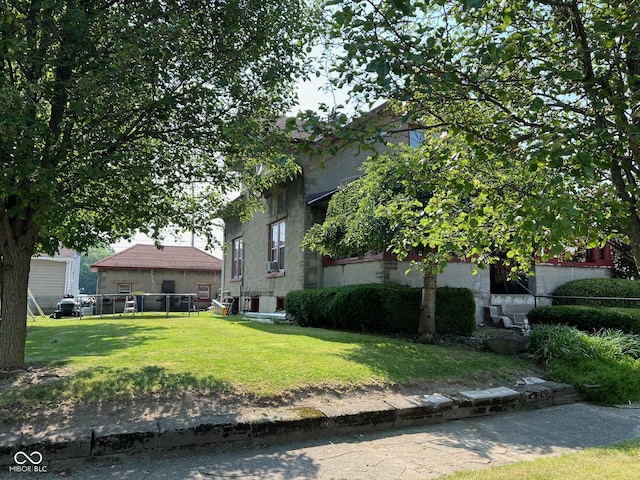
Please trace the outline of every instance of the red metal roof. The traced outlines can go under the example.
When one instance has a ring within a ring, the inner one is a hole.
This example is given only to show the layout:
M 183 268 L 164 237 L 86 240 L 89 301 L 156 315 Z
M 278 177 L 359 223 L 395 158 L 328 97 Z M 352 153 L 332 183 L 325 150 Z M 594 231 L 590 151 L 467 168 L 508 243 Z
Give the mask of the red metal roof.
M 135 245 L 127 249 L 92 264 L 90 269 L 122 269 L 200 271 L 221 271 L 221 260 L 208 253 L 194 247 L 166 246 L 161 250 L 152 245 Z

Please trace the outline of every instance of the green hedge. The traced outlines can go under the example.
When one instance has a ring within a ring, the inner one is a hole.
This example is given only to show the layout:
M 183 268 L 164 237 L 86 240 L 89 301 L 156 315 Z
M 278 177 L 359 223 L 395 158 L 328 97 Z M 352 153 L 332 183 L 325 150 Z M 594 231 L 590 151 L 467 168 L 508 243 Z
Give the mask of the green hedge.
M 310 289 L 290 292 L 285 299 L 285 311 L 294 317 L 296 323 L 303 326 L 366 332 L 385 333 L 416 334 L 417 329 L 421 295 L 420 289 L 397 285 L 366 284 L 332 288 Z
M 398 285 L 380 284 L 366 284 L 332 288 L 300 290 L 291 292 L 285 297 L 285 311 L 294 317 L 296 323 L 303 326 L 376 333 L 413 335 L 417 332 L 421 298 L 421 289 Z M 471 290 L 442 287 L 436 291 L 436 331 L 441 334 L 470 335 L 475 328 L 475 304 Z
M 587 279 L 570 281 L 557 288 L 553 293 L 553 297 L 601 297 L 624 298 L 640 298 L 640 282 L 623 279 L 601 278 L 599 279 Z M 640 301 L 634 301 L 585 299 L 559 298 L 554 298 L 554 305 L 575 305 L 604 306 L 622 308 L 640 308 Z
M 310 289 L 290 292 L 285 298 L 285 310 L 290 314 L 294 316 L 296 323 L 302 326 L 335 328 L 335 325 L 329 326 L 325 325 L 327 318 L 334 318 L 331 309 L 333 305 L 333 298 L 339 289 L 334 287 L 333 289 Z
M 614 329 L 627 333 L 640 334 L 640 309 L 634 309 L 580 306 L 564 305 L 566 306 L 548 306 L 535 308 L 528 313 L 528 319 L 531 325 L 566 325 L 573 326 L 583 331 L 591 332 L 603 329 Z
M 475 312 L 475 301 L 472 291 L 466 288 L 441 287 L 436 290 L 436 332 L 441 335 L 451 335 L 470 336 L 474 331 L 476 327 Z

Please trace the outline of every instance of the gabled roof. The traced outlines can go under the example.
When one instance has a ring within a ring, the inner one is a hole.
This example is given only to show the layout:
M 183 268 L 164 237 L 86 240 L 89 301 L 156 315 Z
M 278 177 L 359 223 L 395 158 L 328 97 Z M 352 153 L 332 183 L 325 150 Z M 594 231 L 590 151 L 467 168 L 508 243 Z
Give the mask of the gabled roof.
M 194 247 L 166 246 L 161 250 L 152 245 L 135 245 L 123 251 L 101 260 L 91 265 L 91 270 L 113 269 L 160 270 L 201 271 L 221 271 L 221 260 L 208 253 Z

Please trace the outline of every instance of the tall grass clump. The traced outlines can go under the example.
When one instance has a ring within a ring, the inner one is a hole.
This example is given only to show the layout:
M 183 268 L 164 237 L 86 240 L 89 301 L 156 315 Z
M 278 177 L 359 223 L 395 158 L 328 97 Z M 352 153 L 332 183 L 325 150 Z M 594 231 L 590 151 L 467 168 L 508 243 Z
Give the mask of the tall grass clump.
M 589 400 L 605 404 L 625 403 L 640 400 L 640 336 L 613 330 L 602 330 L 593 334 L 589 334 L 572 327 L 560 325 L 536 326 L 531 333 L 532 348 L 535 356 L 546 365 L 547 375 L 550 379 L 576 385 L 584 396 Z

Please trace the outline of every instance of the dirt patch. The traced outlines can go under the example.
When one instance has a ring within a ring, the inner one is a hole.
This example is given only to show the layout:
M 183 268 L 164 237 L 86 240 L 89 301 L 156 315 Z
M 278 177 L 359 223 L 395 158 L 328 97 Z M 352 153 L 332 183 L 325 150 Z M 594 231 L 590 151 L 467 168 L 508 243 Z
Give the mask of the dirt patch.
M 489 373 L 474 377 L 473 381 L 461 382 L 449 379 L 417 383 L 401 387 L 377 384 L 359 388 L 337 387 L 329 385 L 316 386 L 267 398 L 259 398 L 236 393 L 229 393 L 189 391 L 173 394 L 156 393 L 137 398 L 111 402 L 73 403 L 62 403 L 58 405 L 44 405 L 27 409 L 17 404 L 0 409 L 0 431 L 30 435 L 41 434 L 67 428 L 121 424 L 131 422 L 152 421 L 164 418 L 196 418 L 227 414 L 241 414 L 256 413 L 276 407 L 303 408 L 345 404 L 392 397 L 398 395 L 430 394 L 434 393 L 451 394 L 464 390 L 482 389 L 499 386 L 512 386 L 523 376 L 541 376 L 541 372 L 532 367 L 529 372 L 515 374 L 507 378 L 503 374 L 498 378 Z M 33 368 L 0 381 L 0 392 L 7 389 L 53 381 L 73 374 L 71 370 L 48 368 Z

